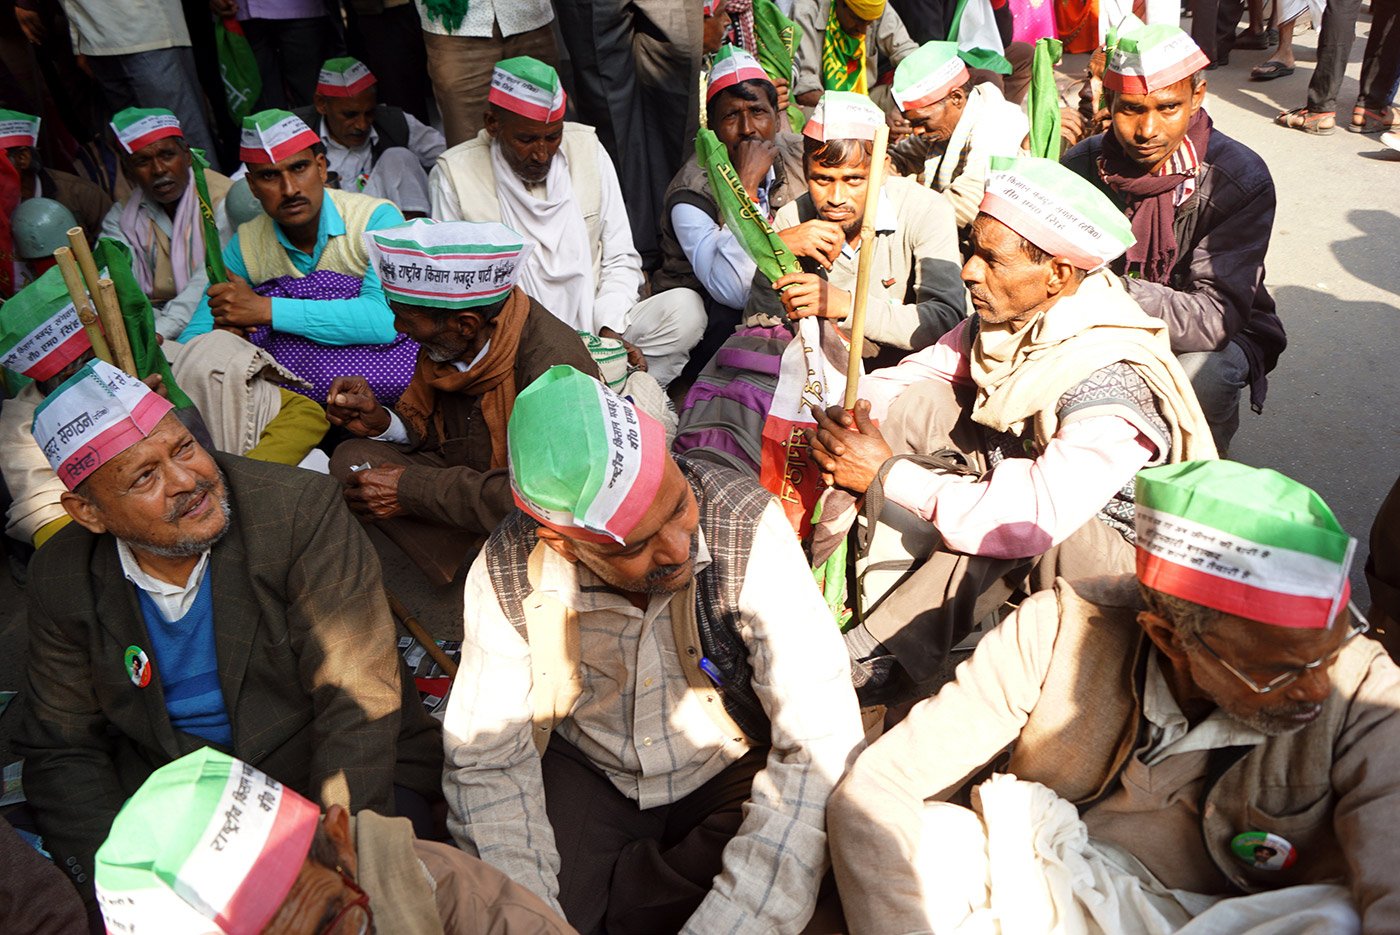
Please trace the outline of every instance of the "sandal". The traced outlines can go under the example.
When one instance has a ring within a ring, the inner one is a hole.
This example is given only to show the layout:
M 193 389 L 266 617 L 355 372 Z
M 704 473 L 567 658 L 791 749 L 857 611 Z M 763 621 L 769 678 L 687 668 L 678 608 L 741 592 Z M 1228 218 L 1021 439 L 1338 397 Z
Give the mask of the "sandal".
M 1275 60 L 1269 60 L 1252 68 L 1249 76 L 1250 80 L 1259 81 L 1268 81 L 1292 75 L 1296 68 Z
M 1392 118 L 1391 107 L 1379 111 L 1366 108 L 1359 105 L 1353 111 L 1351 122 L 1347 129 L 1351 132 L 1366 134 L 1373 134 L 1386 132 L 1397 128 Z
M 1335 112 L 1311 112 L 1306 106 L 1279 114 L 1275 119 L 1275 123 L 1281 126 L 1298 130 L 1315 135 L 1331 135 L 1336 129 Z

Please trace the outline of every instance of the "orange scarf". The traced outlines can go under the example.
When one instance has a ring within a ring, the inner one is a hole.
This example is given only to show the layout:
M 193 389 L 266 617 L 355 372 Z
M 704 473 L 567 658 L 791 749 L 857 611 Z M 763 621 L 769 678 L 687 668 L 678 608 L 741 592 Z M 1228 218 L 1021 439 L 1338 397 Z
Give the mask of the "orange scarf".
M 435 396 L 440 392 L 481 397 L 481 409 L 489 431 L 492 445 L 490 468 L 505 467 L 507 459 L 507 425 L 517 393 L 514 372 L 519 341 L 531 302 L 517 285 L 509 295 L 502 310 L 494 320 L 495 326 L 486 355 L 467 371 L 460 371 L 449 363 L 434 362 L 420 349 L 414 376 L 395 408 L 408 427 L 420 438 L 427 438 L 430 418 L 440 443 L 444 439 L 443 417 Z

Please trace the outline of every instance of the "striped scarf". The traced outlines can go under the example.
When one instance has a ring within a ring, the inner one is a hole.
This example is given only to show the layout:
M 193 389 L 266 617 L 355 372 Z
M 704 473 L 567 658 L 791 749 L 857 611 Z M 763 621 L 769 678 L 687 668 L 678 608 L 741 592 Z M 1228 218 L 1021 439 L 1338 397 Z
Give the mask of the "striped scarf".
M 832 0 L 823 40 L 822 63 L 823 86 L 825 90 L 845 91 L 863 94 L 868 93 L 866 75 L 866 35 L 853 36 L 845 32 L 838 21 L 836 8 L 837 0 Z

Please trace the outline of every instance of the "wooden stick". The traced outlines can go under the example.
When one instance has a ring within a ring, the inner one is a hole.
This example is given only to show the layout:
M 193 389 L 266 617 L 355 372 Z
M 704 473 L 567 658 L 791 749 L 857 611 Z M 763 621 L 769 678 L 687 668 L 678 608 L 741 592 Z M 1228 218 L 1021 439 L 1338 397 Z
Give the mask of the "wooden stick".
M 107 277 L 98 280 L 100 305 L 110 310 L 107 314 L 115 318 L 110 327 L 105 316 L 102 323 L 108 335 L 113 354 L 120 367 L 131 376 L 140 379 L 141 375 L 138 370 L 118 298 L 116 294 L 114 282 Z
M 875 252 L 876 225 L 881 187 L 883 180 L 888 142 L 888 127 L 882 122 L 876 129 L 867 187 L 867 199 L 861 227 L 861 245 L 851 319 L 850 340 L 844 408 L 850 410 L 854 408 L 858 396 L 868 293 Z
M 384 589 L 391 611 L 405 627 L 411 635 L 424 649 L 449 678 L 455 678 L 458 670 L 457 664 L 441 649 L 414 616 L 391 590 L 386 587 Z
M 112 353 L 100 327 L 98 317 L 92 309 L 77 264 L 69 247 L 58 247 L 53 254 L 80 320 L 92 346 L 95 357 L 112 364 Z
M 116 300 L 115 293 L 105 294 L 100 286 L 99 273 L 82 229 L 77 226 L 66 231 L 70 246 L 105 333 L 116 365 L 132 376 L 139 378 L 119 305 Z

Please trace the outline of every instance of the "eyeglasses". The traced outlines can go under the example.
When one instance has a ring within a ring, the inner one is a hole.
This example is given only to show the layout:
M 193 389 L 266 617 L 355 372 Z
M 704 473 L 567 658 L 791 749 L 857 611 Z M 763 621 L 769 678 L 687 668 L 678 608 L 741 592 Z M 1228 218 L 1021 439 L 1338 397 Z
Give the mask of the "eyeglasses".
M 368 935 L 373 929 L 373 917 L 369 905 L 369 895 L 340 867 L 335 867 L 346 887 L 357 894 L 356 898 L 344 904 L 325 926 L 319 930 L 318 935 L 329 935 L 334 932 L 338 935 Z
M 1369 623 L 1352 602 L 1348 602 L 1348 607 L 1352 615 L 1352 624 L 1347 634 L 1337 648 L 1325 656 L 1321 658 L 1284 672 L 1262 685 L 1227 661 L 1207 642 L 1203 635 L 1197 634 L 1196 639 L 1205 650 L 1228 671 L 1257 694 L 1267 694 L 1291 685 L 1310 671 L 1324 667 L 1334 661 L 1349 642 L 1369 631 Z

